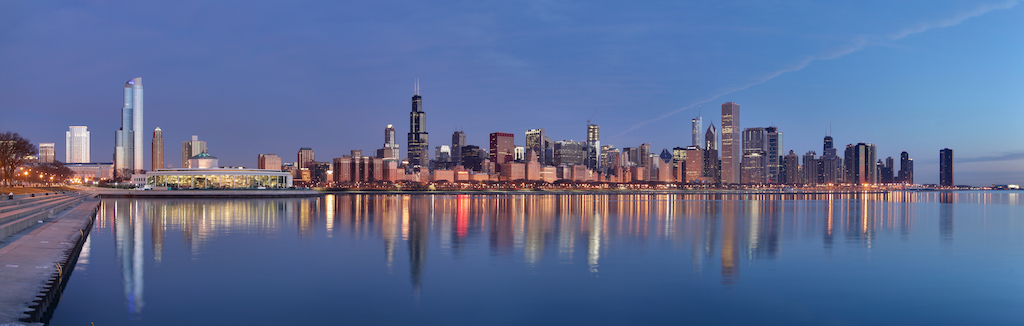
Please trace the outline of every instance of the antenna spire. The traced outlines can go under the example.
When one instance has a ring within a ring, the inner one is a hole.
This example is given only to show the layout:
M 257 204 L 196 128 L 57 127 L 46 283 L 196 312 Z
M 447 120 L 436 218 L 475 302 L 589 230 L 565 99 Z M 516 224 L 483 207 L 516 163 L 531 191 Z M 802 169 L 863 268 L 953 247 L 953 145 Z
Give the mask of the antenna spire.
M 414 95 L 419 95 L 419 81 L 417 77 L 414 86 Z

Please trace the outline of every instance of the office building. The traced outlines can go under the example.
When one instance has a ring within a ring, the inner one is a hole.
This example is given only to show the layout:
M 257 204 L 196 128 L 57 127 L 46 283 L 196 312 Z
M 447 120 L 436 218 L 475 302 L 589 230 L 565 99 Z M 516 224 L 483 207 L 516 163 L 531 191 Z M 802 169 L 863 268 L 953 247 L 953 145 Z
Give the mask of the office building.
M 197 135 L 192 135 L 191 140 L 182 142 L 182 168 L 192 168 L 189 164 L 189 159 L 196 155 L 207 151 L 207 145 L 205 141 L 199 141 Z
M 151 145 L 151 170 L 154 171 L 165 168 L 164 161 L 164 143 L 161 128 L 158 127 L 154 129 Z
M 466 137 L 464 131 L 455 131 L 452 136 L 452 142 L 451 146 L 452 152 L 452 161 L 455 162 L 455 165 L 461 165 L 462 161 L 462 148 L 467 145 L 466 142 Z
M 718 136 L 718 132 L 713 123 L 711 123 L 707 129 L 704 139 L 705 144 L 703 153 L 704 157 L 703 168 L 703 176 L 706 180 L 703 181 L 710 183 L 717 183 L 721 182 L 721 162 L 719 158 Z
M 141 76 L 127 81 L 124 90 L 124 103 L 121 117 L 122 121 L 121 128 L 115 132 L 115 151 L 114 155 L 115 173 L 119 175 L 126 173 L 137 173 L 143 171 L 143 133 L 143 90 Z
M 954 165 L 953 150 L 946 148 L 941 150 L 940 149 L 939 168 L 939 177 L 940 181 L 939 185 L 943 187 L 950 187 L 954 186 Z
M 40 143 L 38 146 L 39 153 L 38 162 L 41 163 L 53 163 L 55 159 L 55 143 Z
M 487 158 L 487 154 L 485 150 L 481 150 L 478 146 L 472 145 L 467 145 L 462 147 L 461 152 L 462 159 L 461 160 L 461 165 L 465 168 L 473 171 L 480 172 L 484 170 L 484 162 Z
M 817 161 L 816 182 L 827 185 L 836 185 L 845 181 L 844 168 L 843 159 L 837 155 L 837 149 L 834 148 L 833 138 L 825 135 L 823 143 L 823 153 Z
M 309 168 L 312 163 L 315 162 L 315 154 L 313 150 L 309 147 L 301 147 L 297 154 L 297 162 L 298 168 Z M 358 151 L 360 156 L 362 156 L 362 152 Z
M 592 124 L 588 124 L 587 128 L 586 149 L 586 157 L 585 164 L 589 169 L 597 171 L 600 167 L 600 143 L 599 126 Z
M 280 157 L 275 154 L 258 154 L 258 169 L 277 170 L 282 170 L 282 161 Z
M 408 134 L 407 158 L 410 166 L 416 166 L 429 167 L 429 148 L 428 135 L 425 124 L 425 113 L 422 108 L 422 100 L 419 94 L 419 85 L 417 81 L 412 99 L 412 109 L 410 113 L 410 130 Z
M 819 168 L 821 161 L 817 159 L 817 154 L 814 150 L 806 152 L 802 157 L 802 171 L 799 182 L 808 185 L 815 185 L 821 183 L 819 179 Z
M 732 102 L 722 103 L 721 148 L 721 182 L 724 184 L 733 184 L 740 183 L 742 154 L 741 147 L 740 116 L 740 106 Z
M 69 131 L 66 132 L 66 154 L 65 163 L 90 163 L 91 155 L 90 133 L 87 129 L 87 126 L 69 126 Z
M 567 140 L 563 140 L 555 142 L 554 149 L 554 165 L 558 166 L 563 165 L 582 165 L 584 162 L 584 149 L 585 145 L 584 143 Z
M 776 184 L 783 183 L 781 172 L 783 166 L 781 152 L 781 148 L 783 148 L 783 133 L 773 126 L 765 128 L 767 140 L 766 147 L 767 169 L 767 183 L 772 184 Z
M 538 162 L 544 165 L 546 161 L 545 140 L 545 131 L 542 127 L 537 129 L 530 129 L 525 132 L 525 146 L 527 150 L 533 150 L 536 154 L 538 158 Z
M 745 129 L 742 134 L 743 143 L 742 144 L 743 155 L 741 161 L 741 183 L 746 184 L 763 184 L 766 182 L 767 170 L 767 140 L 765 128 L 756 127 Z
M 514 161 L 514 134 L 501 132 L 490 133 L 489 139 L 490 147 L 489 159 L 492 162 L 499 165 L 496 172 L 500 172 L 500 164 L 508 163 Z
M 883 164 L 880 160 L 879 177 L 879 183 L 895 183 L 894 174 L 894 159 L 891 157 L 887 157 Z
M 387 161 L 400 161 L 400 146 L 397 142 L 395 128 L 389 123 L 385 129 L 383 148 L 378 150 L 377 157 Z
M 846 166 L 846 182 L 856 185 L 876 184 L 878 182 L 876 160 L 876 146 L 869 143 L 859 143 L 855 145 L 851 144 L 846 147 L 844 162 Z

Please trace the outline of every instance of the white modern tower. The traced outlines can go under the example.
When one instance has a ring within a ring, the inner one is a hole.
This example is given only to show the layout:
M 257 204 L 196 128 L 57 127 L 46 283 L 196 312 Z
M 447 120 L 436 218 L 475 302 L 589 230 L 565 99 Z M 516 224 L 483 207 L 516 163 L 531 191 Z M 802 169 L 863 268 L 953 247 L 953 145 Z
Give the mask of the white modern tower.
M 90 150 L 90 133 L 87 129 L 87 126 L 69 126 L 69 131 L 66 132 L 66 154 L 65 163 L 91 163 Z
M 124 105 L 122 109 L 122 126 L 120 130 L 116 131 L 115 140 L 115 173 L 120 173 L 126 169 L 131 170 L 131 174 L 143 171 L 143 89 L 141 76 L 127 81 L 124 90 Z

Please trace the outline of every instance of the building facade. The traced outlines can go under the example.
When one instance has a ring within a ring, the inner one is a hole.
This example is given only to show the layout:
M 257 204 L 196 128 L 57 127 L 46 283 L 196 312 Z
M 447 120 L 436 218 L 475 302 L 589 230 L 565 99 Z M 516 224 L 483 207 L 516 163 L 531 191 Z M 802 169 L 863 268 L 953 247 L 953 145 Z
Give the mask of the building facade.
M 587 128 L 586 149 L 586 155 L 585 164 L 589 169 L 597 171 L 600 167 L 600 137 L 599 126 L 592 124 L 588 124 Z
M 143 108 L 143 90 L 141 76 L 127 81 L 124 88 L 124 103 L 121 114 L 122 124 L 120 129 L 115 132 L 115 151 L 114 155 L 115 173 L 124 173 L 118 171 L 129 171 L 134 174 L 143 170 Z
M 536 154 L 538 158 L 538 162 L 542 164 L 548 160 L 546 160 L 545 141 L 545 131 L 542 127 L 538 129 L 530 129 L 525 132 L 525 146 L 527 150 L 533 150 Z
M 200 141 L 197 135 L 192 135 L 190 140 L 182 142 L 182 159 L 181 168 L 190 168 L 189 163 L 189 159 L 196 155 L 207 151 L 206 141 Z
M 425 124 L 425 113 L 422 108 L 422 99 L 419 93 L 419 85 L 417 81 L 412 99 L 412 109 L 410 113 L 410 130 L 408 134 L 407 157 L 409 164 L 413 166 L 429 167 L 429 146 L 428 135 Z
M 766 174 L 767 183 L 774 184 L 784 183 L 782 179 L 783 159 L 781 151 L 783 147 L 783 133 L 773 126 L 765 128 L 766 134 L 767 176 Z
M 869 143 L 859 143 L 855 145 L 851 144 L 847 145 L 845 153 L 846 177 L 846 182 L 857 185 L 874 184 L 878 183 L 877 169 L 876 146 Z
M 940 181 L 939 185 L 945 187 L 950 187 L 954 186 L 954 167 L 953 150 L 948 148 L 940 150 L 939 165 L 939 177 Z
M 91 159 L 90 152 L 91 147 L 90 142 L 90 133 L 87 129 L 87 126 L 69 126 L 69 131 L 66 132 L 66 152 L 65 163 L 90 163 Z
M 165 168 L 164 161 L 164 143 L 161 128 L 158 127 L 154 129 L 151 145 L 151 170 L 153 171 Z
M 494 163 L 501 164 L 511 162 L 514 160 L 514 151 L 515 147 L 514 142 L 514 134 L 501 132 L 490 133 L 489 139 L 490 149 L 489 159 Z
M 55 160 L 55 143 L 40 143 L 38 146 L 39 153 L 38 162 L 41 163 L 53 163 Z
M 282 170 L 282 161 L 280 157 L 275 154 L 258 154 L 258 169 L 277 170 Z
M 728 102 L 721 105 L 722 122 L 721 129 L 721 182 L 725 184 L 735 184 L 740 183 L 742 151 L 741 150 L 740 113 L 740 106 L 732 102 Z

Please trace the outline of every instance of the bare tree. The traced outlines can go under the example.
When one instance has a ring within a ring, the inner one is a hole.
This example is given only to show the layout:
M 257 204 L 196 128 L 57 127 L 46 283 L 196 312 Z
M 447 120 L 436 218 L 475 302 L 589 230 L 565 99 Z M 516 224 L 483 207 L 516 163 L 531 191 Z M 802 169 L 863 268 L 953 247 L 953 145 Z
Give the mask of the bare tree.
M 25 163 L 27 156 L 36 154 L 37 150 L 36 146 L 16 133 L 7 131 L 0 133 L 0 174 L 2 174 L 2 179 L 0 184 L 6 185 L 10 185 L 16 169 L 20 166 Z

